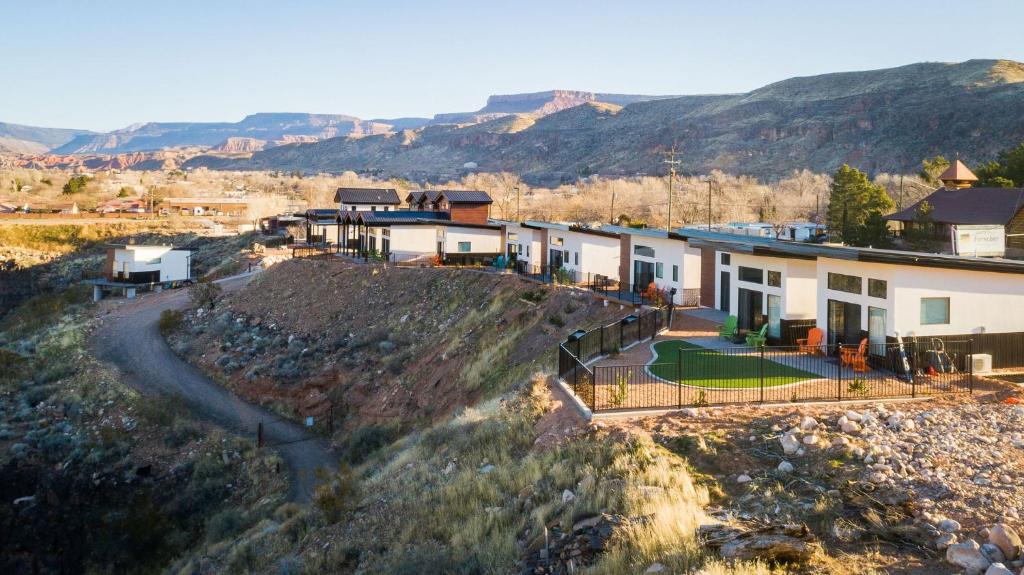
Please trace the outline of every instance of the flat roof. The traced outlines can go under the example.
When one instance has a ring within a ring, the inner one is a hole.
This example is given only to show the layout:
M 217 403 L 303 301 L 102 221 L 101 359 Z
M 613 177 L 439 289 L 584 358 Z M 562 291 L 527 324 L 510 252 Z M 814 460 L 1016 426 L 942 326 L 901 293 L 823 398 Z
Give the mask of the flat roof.
M 801 259 L 829 258 L 865 262 L 993 272 L 1024 274 L 1024 261 L 1011 260 L 1003 258 L 987 258 L 872 248 L 815 244 L 765 238 L 689 229 L 680 229 L 675 233 L 679 238 L 687 240 L 694 245 L 712 247 L 726 251 L 773 257 L 785 257 Z
M 599 229 L 586 227 L 570 224 L 555 223 L 530 220 L 521 224 L 524 227 L 536 229 L 549 229 L 567 232 L 574 232 L 613 238 L 617 238 L 621 235 L 618 232 L 604 228 Z

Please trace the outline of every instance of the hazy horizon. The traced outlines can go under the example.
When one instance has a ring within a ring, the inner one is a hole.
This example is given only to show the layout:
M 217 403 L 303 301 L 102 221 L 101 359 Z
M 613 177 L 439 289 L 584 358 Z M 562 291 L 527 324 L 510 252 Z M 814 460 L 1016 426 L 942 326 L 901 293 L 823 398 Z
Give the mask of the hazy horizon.
M 284 5 L 265 1 L 204 4 L 191 0 L 167 6 L 113 2 L 102 8 L 68 1 L 7 6 L 9 25 L 0 40 L 8 76 L 19 79 L 13 88 L 0 92 L 0 121 L 35 126 L 109 131 L 144 122 L 236 122 L 248 115 L 267 111 L 354 115 L 362 119 L 415 117 L 480 109 L 489 95 L 534 92 L 558 89 L 653 95 L 678 95 L 744 92 L 791 77 L 895 67 L 920 62 L 956 62 L 974 59 L 1024 60 L 1024 47 L 1014 26 L 1024 15 L 1024 4 L 1009 0 L 992 0 L 970 3 L 910 1 L 895 6 L 876 0 L 864 1 L 850 14 L 836 14 L 833 5 L 803 0 L 772 6 L 746 0 L 712 6 L 661 1 L 626 7 L 613 2 L 519 3 L 514 10 L 457 1 L 422 4 L 402 1 L 364 6 L 309 2 Z M 951 41 L 948 27 L 955 27 L 967 41 Z

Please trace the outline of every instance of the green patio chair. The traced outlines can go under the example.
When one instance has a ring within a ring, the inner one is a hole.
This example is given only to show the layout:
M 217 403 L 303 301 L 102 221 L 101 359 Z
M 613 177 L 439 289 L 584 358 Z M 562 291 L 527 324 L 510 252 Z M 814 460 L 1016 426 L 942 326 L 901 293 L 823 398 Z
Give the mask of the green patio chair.
M 719 335 L 722 339 L 731 340 L 735 337 L 737 330 L 737 325 L 738 321 L 736 316 L 728 315 L 724 323 L 720 328 Z
M 766 334 L 768 326 L 766 322 L 757 333 L 751 332 L 747 334 L 746 339 L 747 345 L 753 347 L 763 347 L 766 343 Z

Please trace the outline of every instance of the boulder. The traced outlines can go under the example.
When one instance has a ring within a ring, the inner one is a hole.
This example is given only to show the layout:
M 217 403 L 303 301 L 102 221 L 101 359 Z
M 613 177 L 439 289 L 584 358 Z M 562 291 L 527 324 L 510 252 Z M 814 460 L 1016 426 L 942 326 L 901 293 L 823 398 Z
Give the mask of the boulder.
M 655 562 L 648 567 L 644 572 L 646 574 L 666 573 L 669 570 L 662 564 L 658 562 Z
M 955 544 L 957 541 L 957 536 L 952 533 L 944 533 L 937 538 L 935 542 L 936 548 L 941 551 L 945 550 L 951 545 Z
M 813 445 L 817 444 L 818 440 L 817 436 L 813 434 L 809 434 L 802 439 L 803 443 L 807 445 Z
M 954 533 L 959 531 L 961 527 L 960 523 L 954 520 L 950 519 L 944 519 L 939 522 L 937 526 L 941 531 L 949 533 Z
M 562 498 L 562 503 L 568 503 L 572 501 L 576 498 L 575 494 L 570 490 L 567 489 L 563 491 Z
M 741 474 L 736 478 L 736 482 L 742 484 L 750 482 L 752 479 L 749 475 L 745 474 Z
M 978 574 L 982 573 L 993 563 L 981 553 L 980 547 L 974 540 L 969 540 L 963 543 L 954 544 L 949 546 L 946 551 L 946 560 L 950 563 L 965 570 L 969 573 L 973 573 Z
M 1012 571 L 1007 568 L 1001 563 L 992 563 L 984 573 L 984 575 L 1014 575 Z
M 993 563 L 1004 563 L 1007 559 L 1001 550 L 996 546 L 990 543 L 985 543 L 980 546 L 981 553 Z
M 990 530 L 988 538 L 989 543 L 998 547 L 1006 559 L 1012 561 L 1017 559 L 1020 555 L 1022 551 L 1022 542 L 1021 538 L 1013 528 L 1003 523 L 995 524 Z
M 794 468 L 792 464 L 787 461 L 781 461 L 777 468 L 778 472 L 787 474 L 793 472 Z
M 797 452 L 800 447 L 800 441 L 793 435 L 789 434 L 785 434 L 780 437 L 780 442 L 782 446 L 784 453 L 788 455 L 791 455 Z
M 808 416 L 804 416 L 801 421 L 800 425 L 800 429 L 804 431 L 810 431 L 816 429 L 818 426 L 818 422 L 812 417 Z

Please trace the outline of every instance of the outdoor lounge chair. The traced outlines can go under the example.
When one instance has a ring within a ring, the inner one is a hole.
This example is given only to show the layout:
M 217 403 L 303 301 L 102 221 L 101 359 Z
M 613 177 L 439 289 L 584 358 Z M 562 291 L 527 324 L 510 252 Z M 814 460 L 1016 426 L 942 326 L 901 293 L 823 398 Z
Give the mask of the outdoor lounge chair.
M 738 320 L 736 316 L 728 315 L 724 323 L 720 328 L 719 337 L 726 340 L 733 340 L 736 334 Z
M 851 366 L 855 372 L 864 372 L 868 371 L 867 356 L 868 339 L 864 338 L 856 348 L 850 347 L 840 347 L 840 357 L 841 365 L 846 366 Z
M 812 355 L 819 355 L 823 354 L 822 341 L 823 343 L 824 333 L 822 329 L 815 327 L 810 329 L 806 338 L 800 338 L 796 340 L 800 353 L 808 353 Z
M 746 345 L 753 347 L 761 347 L 765 345 L 766 341 L 766 334 L 768 326 L 766 322 L 757 333 L 751 332 L 746 335 Z

